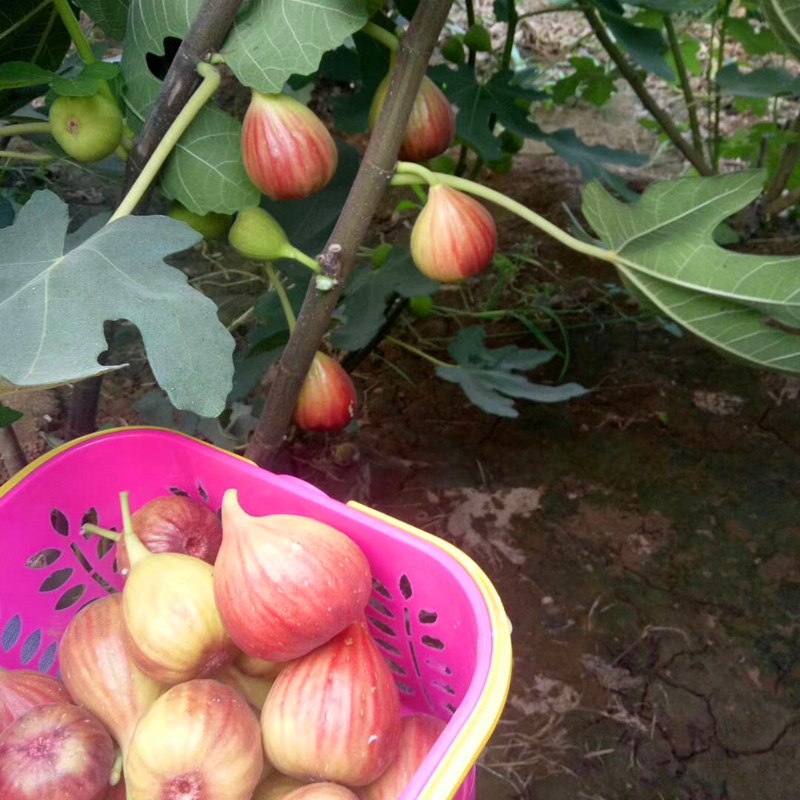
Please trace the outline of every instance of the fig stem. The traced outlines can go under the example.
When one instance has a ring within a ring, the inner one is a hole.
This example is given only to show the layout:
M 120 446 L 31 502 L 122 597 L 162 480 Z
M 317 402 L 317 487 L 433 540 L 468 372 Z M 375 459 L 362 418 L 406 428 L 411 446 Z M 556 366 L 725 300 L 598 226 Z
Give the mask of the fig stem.
M 135 534 L 132 523 L 129 502 L 129 492 L 124 491 L 119 494 L 123 521 L 124 541 L 130 564 L 131 569 L 143 559 L 151 554 Z
M 265 262 L 265 270 L 272 287 L 277 294 L 284 314 L 286 319 L 290 334 L 295 330 L 296 318 L 284 286 L 279 276 L 270 262 Z
M 72 41 L 83 64 L 88 65 L 97 61 L 90 44 L 69 4 L 69 0 L 53 0 L 53 4 Z M 99 92 L 116 104 L 116 99 L 108 84 L 105 80 L 99 80 Z
M 372 22 L 367 22 L 361 29 L 362 33 L 366 34 L 381 44 L 394 53 L 399 49 L 399 38 L 384 28 Z
M 620 262 L 619 253 L 579 240 L 527 207 L 495 190 L 467 179 L 441 173 L 435 173 L 417 164 L 406 162 L 398 162 L 395 175 L 390 182 L 394 186 L 406 185 L 423 182 L 432 185 L 439 183 L 489 201 L 510 211 L 573 250 L 598 259 L 615 264 Z
M 90 523 L 84 523 L 81 527 L 82 532 L 85 533 L 94 534 L 113 541 L 118 541 L 122 538 L 122 534 L 112 530 L 103 528 L 97 525 Z
M 172 123 L 137 178 L 111 218 L 109 222 L 131 214 L 145 194 L 169 155 L 185 131 L 219 86 L 221 73 L 209 63 L 202 62 L 196 67 L 203 80 Z
M 115 759 L 111 771 L 109 779 L 109 786 L 116 786 L 119 782 L 122 776 L 123 768 L 123 754 L 121 749 L 117 749 Z
M 384 341 L 397 345 L 437 366 L 448 367 L 452 367 L 453 364 L 440 360 L 409 344 L 393 337 L 388 335 L 384 337 Z
M 20 123 L 4 126 L 0 126 L 0 137 L 21 136 L 40 133 L 50 133 L 51 126 L 47 120 L 40 122 Z
M 282 257 L 291 258 L 308 267 L 316 273 L 321 273 L 321 266 L 317 261 L 298 249 L 289 244 L 288 243 L 281 253 Z
M 0 150 L 0 159 L 4 158 L 24 160 L 39 162 L 44 162 L 53 160 L 57 157 L 52 155 L 43 153 L 28 153 L 5 150 Z

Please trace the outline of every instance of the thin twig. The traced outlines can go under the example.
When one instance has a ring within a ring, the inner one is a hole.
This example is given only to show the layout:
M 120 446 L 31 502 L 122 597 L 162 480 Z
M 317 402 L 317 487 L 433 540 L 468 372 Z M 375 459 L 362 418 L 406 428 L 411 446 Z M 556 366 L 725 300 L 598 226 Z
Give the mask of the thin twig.
M 697 107 L 683 55 L 671 15 L 665 13 L 664 18 L 665 29 L 670 47 L 677 69 L 680 84 L 683 94 L 688 115 L 689 123 L 694 147 L 699 153 L 703 153 L 703 142 L 697 112 Z
M 672 142 L 701 175 L 708 176 L 715 174 L 702 155 L 681 134 L 673 120 L 658 104 L 648 90 L 636 70 L 627 58 L 612 40 L 591 4 L 588 0 L 579 0 L 584 15 L 598 40 L 645 107 Z

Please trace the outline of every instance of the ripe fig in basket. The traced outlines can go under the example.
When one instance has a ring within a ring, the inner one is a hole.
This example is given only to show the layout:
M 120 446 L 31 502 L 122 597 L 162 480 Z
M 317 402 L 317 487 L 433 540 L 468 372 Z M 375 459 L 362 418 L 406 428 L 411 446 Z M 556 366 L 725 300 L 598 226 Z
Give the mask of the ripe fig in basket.
M 71 620 L 62 637 L 59 647 L 59 658 L 62 677 L 73 700 L 93 713 L 111 733 L 124 754 L 139 718 L 153 703 L 166 687 L 144 674 L 135 664 L 127 646 L 121 594 L 114 594 L 99 599 L 81 609 Z
M 426 76 L 423 79 L 412 109 L 399 153 L 400 159 L 416 162 L 423 162 L 440 155 L 450 146 L 455 134 L 455 114 L 448 100 L 435 83 Z M 370 131 L 375 126 L 389 86 L 390 76 L 387 76 L 379 86 L 372 101 L 369 118 Z
M 302 430 L 319 432 L 340 430 L 348 425 L 355 416 L 356 406 L 356 391 L 348 374 L 339 362 L 319 350 L 315 355 L 308 373 L 302 385 L 292 419 Z
M 243 164 L 250 179 L 261 192 L 274 200 L 288 200 L 306 197 L 324 187 L 335 173 L 338 161 L 336 145 L 323 122 L 305 105 L 286 94 L 263 94 L 253 90 L 250 104 L 244 118 L 241 139 Z
M 275 767 L 282 772 L 297 777 L 336 782 L 352 786 L 363 786 L 376 780 L 390 765 L 397 753 L 401 726 L 399 695 L 392 674 L 368 631 L 366 622 L 363 617 L 321 647 L 285 667 L 276 679 L 262 711 L 261 725 L 265 751 Z
M 109 787 L 109 781 L 115 757 L 115 749 L 111 737 L 101 724 L 90 712 L 71 703 L 61 702 L 38 706 L 31 709 L 8 726 L 0 735 L 0 798 L 7 800 L 104 800 Z
M 184 496 L 168 495 L 151 499 L 132 514 L 132 524 L 137 537 L 151 553 L 181 553 L 193 556 L 213 565 L 222 540 L 221 522 L 215 511 L 201 501 Z M 121 575 L 127 575 L 130 567 L 124 536 L 118 540 L 116 551 L 117 565 Z
M 125 776 L 130 795 L 137 800 L 161 800 L 182 798 L 202 800 L 249 800 L 261 776 L 264 762 L 257 718 L 248 705 L 232 689 L 213 680 L 193 680 L 172 687 L 160 697 L 138 722 L 125 763 Z
M 234 663 L 242 672 L 253 677 L 262 678 L 273 680 L 285 665 L 286 662 L 281 662 L 269 661 L 257 658 L 241 651 L 235 658 Z
M 216 603 L 225 627 L 241 650 L 259 658 L 274 661 L 290 661 L 320 646 L 361 616 L 371 593 L 371 575 L 369 565 L 362 551 L 349 537 L 332 527 L 307 517 L 294 515 L 249 516 L 239 504 L 236 490 L 230 489 L 224 495 L 222 506 L 223 541 L 214 569 L 213 580 Z
M 131 568 L 122 593 L 122 606 L 129 651 L 135 663 L 144 673 L 160 683 L 171 684 L 209 675 L 234 658 L 236 648 L 223 623 L 214 600 L 213 578 L 214 568 L 204 561 L 189 555 L 174 553 L 150 553 L 137 538 L 130 523 L 125 497 L 123 501 L 126 549 L 131 562 Z
M 306 786 L 307 782 L 296 779 L 273 770 L 271 774 L 258 784 L 251 800 L 284 800 L 285 797 L 296 789 Z
M 496 226 L 490 213 L 481 203 L 464 193 L 443 184 L 438 184 L 430 187 L 427 203 L 419 215 L 412 230 L 410 245 L 413 262 L 422 273 L 433 280 L 441 282 L 455 282 L 483 271 L 491 262 L 496 248 L 497 236 Z
M 273 684 L 273 680 L 261 677 L 255 677 L 246 674 L 233 663 L 225 665 L 211 677 L 236 691 L 245 700 L 259 713 Z
M 328 782 L 322 782 L 308 785 L 297 789 L 285 796 L 284 800 L 358 800 L 358 797 L 349 789 L 339 784 Z
M 11 670 L 0 668 L 0 733 L 11 723 L 32 708 L 41 705 L 58 702 L 71 702 L 71 698 L 62 682 L 53 677 L 34 670 L 23 669 Z
M 397 800 L 404 790 L 446 726 L 445 721 L 427 714 L 415 714 L 403 718 L 399 748 L 395 759 L 387 770 L 373 783 L 358 791 L 359 800 Z

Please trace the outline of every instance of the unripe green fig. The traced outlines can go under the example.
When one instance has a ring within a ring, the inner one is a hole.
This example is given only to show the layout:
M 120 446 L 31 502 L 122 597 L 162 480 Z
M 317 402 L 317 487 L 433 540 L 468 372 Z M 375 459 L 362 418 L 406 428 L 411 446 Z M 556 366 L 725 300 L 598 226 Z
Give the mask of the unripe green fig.
M 473 24 L 464 36 L 464 44 L 469 48 L 476 51 L 492 52 L 492 46 L 490 36 L 487 30 L 481 24 Z
M 114 152 L 120 144 L 123 131 L 123 122 L 122 115 L 117 105 L 101 94 L 77 97 L 61 96 L 56 99 L 50 108 L 49 117 L 51 128 L 51 135 L 68 155 L 82 162 L 92 162 L 102 160 Z
M 215 239 L 224 237 L 230 229 L 233 220 L 232 215 L 212 212 L 202 215 L 191 211 L 175 200 L 168 209 L 168 216 L 174 219 L 185 222 L 207 239 Z
M 241 254 L 246 257 L 266 261 L 289 256 L 288 249 L 291 248 L 285 233 L 279 224 L 270 214 L 260 207 L 247 207 L 238 212 L 228 234 L 228 239 L 231 245 Z
M 420 295 L 409 298 L 408 309 L 412 316 L 420 319 L 427 318 L 431 314 L 433 307 L 433 299 L 428 295 Z
M 509 130 L 503 130 L 499 137 L 501 146 L 504 153 L 516 154 L 521 150 L 524 145 L 525 138 Z
M 443 58 L 455 64 L 463 64 L 465 60 L 465 55 L 463 43 L 463 37 L 459 35 L 450 35 L 443 43 L 441 47 L 441 54 Z
M 487 161 L 486 165 L 490 170 L 496 174 L 507 174 L 513 169 L 513 156 L 509 153 L 504 152 L 499 160 Z

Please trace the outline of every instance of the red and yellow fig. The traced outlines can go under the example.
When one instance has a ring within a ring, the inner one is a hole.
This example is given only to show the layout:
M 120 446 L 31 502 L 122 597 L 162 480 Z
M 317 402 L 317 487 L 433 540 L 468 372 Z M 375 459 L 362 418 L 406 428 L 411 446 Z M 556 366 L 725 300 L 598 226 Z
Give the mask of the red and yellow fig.
M 285 94 L 262 94 L 253 90 L 250 104 L 243 120 L 242 139 L 242 156 L 245 169 L 251 180 L 260 191 L 276 201 L 303 198 L 323 188 L 335 173 L 338 161 L 336 146 L 328 130 L 320 119 L 302 103 Z
M 328 782 L 315 783 L 296 789 L 285 796 L 284 800 L 358 800 L 358 797 L 349 789 L 339 784 Z
M 397 800 L 400 796 L 446 726 L 445 721 L 427 714 L 415 714 L 403 718 L 398 753 L 391 765 L 376 781 L 358 791 L 360 800 Z
M 349 537 L 332 527 L 307 517 L 292 515 L 249 516 L 239 505 L 236 489 L 225 492 L 222 505 L 223 542 L 215 565 L 213 579 L 216 603 L 225 627 L 241 650 L 258 658 L 273 661 L 290 661 L 320 646 L 361 616 L 371 592 L 371 573 L 364 553 Z
M 70 622 L 59 644 L 59 656 L 62 678 L 73 700 L 93 713 L 110 732 L 124 753 L 139 717 L 149 708 L 166 687 L 147 676 L 134 663 L 127 646 L 121 594 L 114 594 L 99 599 L 80 610 Z
M 200 800 L 249 800 L 261 776 L 264 762 L 257 718 L 246 702 L 231 689 L 213 680 L 191 680 L 173 687 L 159 697 L 137 724 L 125 762 L 125 776 L 130 796 L 137 799 L 196 798 Z
M 432 80 L 424 76 L 414 103 L 399 153 L 400 159 L 416 162 L 423 162 L 440 155 L 450 146 L 455 134 L 455 115 L 451 106 L 444 94 Z M 373 99 L 369 117 L 370 131 L 374 128 L 385 99 L 391 76 L 387 76 L 379 86 Z
M 222 540 L 221 523 L 216 513 L 201 501 L 184 496 L 168 495 L 151 499 L 134 512 L 131 520 L 137 537 L 151 553 L 183 553 L 213 564 Z M 118 570 L 126 576 L 130 566 L 123 535 L 117 543 L 116 555 Z
M 112 739 L 100 723 L 90 712 L 71 703 L 61 702 L 33 707 L 5 728 L 0 737 L 0 797 L 4 800 L 40 800 L 47 798 L 62 800 L 103 800 L 108 792 L 115 751 Z
M 178 553 L 150 553 L 126 525 L 125 540 L 131 568 L 122 593 L 122 606 L 129 651 L 133 660 L 140 669 L 154 680 L 169 685 L 212 674 L 234 658 L 237 649 L 224 626 L 214 600 L 213 578 L 214 568 L 206 562 L 192 556 Z
M 282 800 L 293 791 L 306 785 L 308 783 L 282 774 L 277 771 L 272 771 L 271 774 L 258 784 L 251 800 Z
M 433 280 L 441 282 L 455 282 L 481 272 L 492 262 L 497 242 L 497 230 L 492 216 L 482 204 L 468 195 L 443 184 L 437 184 L 430 187 L 428 201 L 418 217 L 412 230 L 410 246 L 413 261 L 422 273 Z
M 276 679 L 262 711 L 261 723 L 265 752 L 278 771 L 294 776 L 364 787 L 375 780 L 389 767 L 397 752 L 401 723 L 399 694 L 390 671 L 367 629 L 366 620 L 362 617 L 321 647 L 285 667 Z
M 21 669 L 17 670 L 7 670 L 0 667 L 0 733 L 11 723 L 32 708 L 41 705 L 59 702 L 70 702 L 71 698 L 62 682 L 53 677 L 34 670 Z
M 319 432 L 341 430 L 351 422 L 355 415 L 357 402 L 355 388 L 348 374 L 338 361 L 318 350 L 315 356 L 301 388 L 293 415 L 293 420 L 302 430 Z

